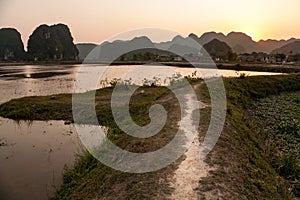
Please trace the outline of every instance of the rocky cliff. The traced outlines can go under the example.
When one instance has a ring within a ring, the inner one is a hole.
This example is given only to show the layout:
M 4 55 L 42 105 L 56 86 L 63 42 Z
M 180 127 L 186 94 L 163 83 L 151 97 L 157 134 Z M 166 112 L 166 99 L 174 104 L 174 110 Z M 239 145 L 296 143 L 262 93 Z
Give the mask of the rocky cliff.
M 73 42 L 73 38 L 69 29 L 67 25 L 61 24 L 60 24 L 50 26 L 46 25 L 40 25 L 32 34 L 29 39 L 28 44 L 28 55 L 31 60 L 43 60 L 41 61 L 48 60 L 78 60 L 78 53 L 79 53 L 77 48 Z
M 1 29 L 0 30 L 0 61 L 21 61 L 25 59 L 25 55 L 24 46 L 22 42 L 20 33 L 15 29 L 11 28 L 3 28 Z

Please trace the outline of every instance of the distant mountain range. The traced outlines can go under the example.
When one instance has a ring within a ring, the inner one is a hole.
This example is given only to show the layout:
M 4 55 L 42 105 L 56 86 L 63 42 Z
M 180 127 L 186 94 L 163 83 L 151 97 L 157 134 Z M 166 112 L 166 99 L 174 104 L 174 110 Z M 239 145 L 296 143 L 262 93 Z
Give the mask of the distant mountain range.
M 163 50 L 175 52 L 180 55 L 184 53 L 188 53 L 195 54 L 199 52 L 199 45 L 204 46 L 210 42 L 216 39 L 221 42 L 223 42 L 230 47 L 233 53 L 241 54 L 245 53 L 260 52 L 271 54 L 269 53 L 284 53 L 286 54 L 291 52 L 296 53 L 300 53 L 300 39 L 292 38 L 288 40 L 261 40 L 257 42 L 253 41 L 251 37 L 244 33 L 240 32 L 232 32 L 226 35 L 222 33 L 211 32 L 207 32 L 199 37 L 195 34 L 191 33 L 188 37 L 176 36 L 170 41 L 155 43 L 145 36 L 137 37 L 131 40 L 127 41 L 123 41 L 119 40 L 111 42 L 105 42 L 100 45 L 102 54 L 104 57 L 108 57 L 113 54 L 120 54 L 130 52 L 130 51 L 140 47 L 154 48 L 158 48 Z M 95 46 L 95 44 L 76 44 L 79 51 L 80 58 L 84 58 L 88 55 L 89 49 L 93 49 Z M 224 43 L 223 45 L 218 45 L 224 47 Z M 223 51 L 220 48 L 219 51 Z
M 286 40 L 261 40 L 257 42 L 253 41 L 251 37 L 241 32 L 231 32 L 225 36 L 223 33 L 207 32 L 200 36 L 192 33 L 186 37 L 178 36 L 174 37 L 171 41 L 167 41 L 158 43 L 152 42 L 148 37 L 144 36 L 137 37 L 127 41 L 118 40 L 111 42 L 104 42 L 94 51 L 91 59 L 108 60 L 112 58 L 118 58 L 126 54 L 130 53 L 130 57 L 134 60 L 132 52 L 139 54 L 139 58 L 159 57 L 164 58 L 171 57 L 176 60 L 177 55 L 181 56 L 187 55 L 192 58 L 201 57 L 206 58 L 206 51 L 211 55 L 215 55 L 218 59 L 221 57 L 226 60 L 230 57 L 246 53 L 261 52 L 269 54 L 276 54 L 281 53 L 287 55 L 300 53 L 300 39 L 293 38 Z M 50 26 L 46 25 L 41 25 L 35 29 L 27 43 L 28 52 L 25 52 L 20 33 L 16 29 L 8 28 L 4 28 L 0 29 L 0 61 L 36 61 L 69 60 L 85 59 L 88 54 L 99 45 L 88 43 L 79 44 L 75 45 L 69 27 L 64 24 L 58 24 Z M 151 54 L 146 55 L 147 51 Z
M 279 53 L 286 54 L 293 54 L 300 53 L 300 41 L 294 41 L 294 42 L 286 44 L 283 46 L 272 51 L 273 54 Z
M 292 43 L 296 41 L 299 41 L 299 39 L 291 38 L 292 39 L 284 40 L 262 40 L 258 41 L 258 43 L 266 53 L 271 53 L 276 49 L 278 49 L 288 44 Z
M 88 54 L 97 46 L 96 44 L 88 43 L 78 43 L 80 44 L 76 44 L 76 46 L 79 51 L 79 56 L 78 54 L 79 59 L 85 59 Z

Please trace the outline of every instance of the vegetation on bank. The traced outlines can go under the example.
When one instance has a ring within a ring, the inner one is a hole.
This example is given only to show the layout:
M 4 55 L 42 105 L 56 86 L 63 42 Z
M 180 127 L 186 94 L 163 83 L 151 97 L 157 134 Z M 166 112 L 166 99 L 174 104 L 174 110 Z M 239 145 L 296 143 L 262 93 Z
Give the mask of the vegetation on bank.
M 288 177 L 281 173 L 282 168 L 276 166 L 277 161 L 281 162 L 281 158 L 270 156 L 270 152 L 279 152 L 283 150 L 268 144 L 266 133 L 262 134 L 256 127 L 261 127 L 258 120 L 253 118 L 250 111 L 255 109 L 251 106 L 259 100 L 286 92 L 300 91 L 300 74 L 291 74 L 289 75 L 246 77 L 224 79 L 227 95 L 227 115 L 224 130 L 214 150 L 208 155 L 206 162 L 213 166 L 216 170 L 210 172 L 209 176 L 201 180 L 197 191 L 204 199 L 207 194 L 217 195 L 221 198 L 226 199 L 234 198 L 239 199 L 288 199 L 294 197 L 296 184 L 291 184 Z M 167 167 L 156 172 L 141 174 L 133 174 L 123 173 L 109 168 L 98 162 L 90 155 L 81 155 L 73 168 L 66 170 L 64 177 L 64 184 L 53 199 L 111 198 L 112 193 L 114 198 L 146 199 L 164 198 L 172 192 L 172 188 L 169 187 L 167 177 L 176 169 L 177 165 L 184 157 Z M 149 139 L 134 139 L 119 131 L 115 125 L 110 114 L 110 96 L 113 88 L 107 88 L 96 91 L 96 111 L 100 124 L 111 127 L 109 134 L 110 139 L 122 148 L 137 152 L 151 151 L 168 143 L 176 131 L 177 123 L 180 118 L 176 105 L 177 100 L 173 97 L 161 102 L 168 112 L 167 123 L 162 132 L 156 136 Z M 48 120 L 53 119 L 59 119 L 72 121 L 71 104 L 71 95 L 66 94 L 52 96 L 40 97 L 28 97 L 10 101 L 0 106 L 0 115 L 6 117 L 14 119 Z M 149 123 L 148 109 L 152 104 L 171 94 L 165 87 L 143 87 L 138 90 L 131 99 L 131 114 L 138 124 L 143 125 Z M 204 134 L 209 123 L 210 109 L 206 108 L 200 115 L 204 121 L 200 128 L 200 136 Z M 202 101 L 210 102 L 208 92 L 204 86 L 197 91 Z M 281 131 L 285 134 L 290 127 L 278 126 Z M 294 112 L 289 116 L 293 119 Z M 297 160 L 292 161 L 292 167 Z M 279 117 L 281 113 L 274 114 Z
M 219 140 L 213 151 L 209 154 L 206 161 L 211 165 L 218 169 L 211 172 L 209 176 L 200 181 L 199 194 L 206 194 L 211 193 L 222 196 L 225 199 L 292 199 L 296 194 L 296 190 L 297 184 L 291 184 L 284 175 L 282 177 L 281 169 L 273 164 L 282 159 L 277 157 L 274 163 L 274 156 L 270 156 L 270 152 L 275 154 L 281 150 L 275 146 L 271 146 L 266 138 L 266 133 L 261 135 L 261 129 L 259 132 L 257 127 L 264 128 L 260 126 L 261 120 L 268 121 L 266 118 L 255 119 L 248 113 L 254 109 L 251 105 L 261 99 L 267 98 L 272 95 L 279 95 L 284 92 L 292 92 L 300 90 L 300 75 L 297 74 L 282 76 L 265 76 L 225 79 L 224 81 L 227 92 L 227 115 L 225 127 Z M 299 160 L 292 160 L 291 166 L 299 164 Z M 275 113 L 279 121 L 282 113 Z M 269 105 L 270 110 L 274 105 Z
M 300 105 L 300 91 L 296 91 L 298 92 L 284 93 L 278 96 L 271 96 L 255 102 L 251 109 L 252 113 L 251 113 L 257 125 L 256 130 L 262 135 L 267 147 L 268 147 L 266 153 L 271 159 L 271 164 L 277 171 L 277 172 L 287 180 L 291 186 L 292 192 L 298 197 L 300 197 Z M 274 151 L 275 148 L 278 151 Z

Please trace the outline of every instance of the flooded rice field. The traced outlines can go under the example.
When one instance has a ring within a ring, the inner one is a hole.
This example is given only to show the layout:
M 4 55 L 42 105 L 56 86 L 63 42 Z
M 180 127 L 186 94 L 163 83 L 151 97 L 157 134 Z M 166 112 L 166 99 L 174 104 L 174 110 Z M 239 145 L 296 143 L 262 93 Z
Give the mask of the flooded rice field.
M 55 189 L 59 187 L 62 182 L 62 175 L 65 165 L 72 166 L 75 160 L 77 154 L 81 152 L 82 148 L 80 143 L 74 126 L 69 124 L 65 125 L 63 121 L 15 121 L 3 118 L 0 118 L 0 197 L 4 199 L 46 199 L 54 193 Z M 25 65 L 23 66 L 0 66 L 0 104 L 8 101 L 12 99 L 28 96 L 40 96 L 57 94 L 62 93 L 72 93 L 77 75 L 77 73 L 83 73 L 80 69 L 80 65 L 67 66 L 59 65 L 61 66 L 49 65 L 45 66 L 35 65 Z M 142 84 L 147 80 L 153 80 L 154 77 L 161 81 L 178 73 L 184 76 L 189 75 L 195 72 L 195 68 L 187 68 L 160 66 L 114 66 L 107 69 L 101 78 L 107 83 L 114 78 L 129 79 L 136 84 Z M 218 70 L 219 74 L 226 77 L 237 76 L 241 73 L 248 75 L 272 75 L 276 73 L 260 72 L 237 72 L 233 70 Z M 95 65 L 81 66 L 91 69 L 102 66 Z M 99 81 L 98 88 L 105 86 L 105 83 Z M 209 76 L 217 76 L 213 72 L 208 70 Z M 197 74 L 198 77 L 207 76 L 204 74 Z

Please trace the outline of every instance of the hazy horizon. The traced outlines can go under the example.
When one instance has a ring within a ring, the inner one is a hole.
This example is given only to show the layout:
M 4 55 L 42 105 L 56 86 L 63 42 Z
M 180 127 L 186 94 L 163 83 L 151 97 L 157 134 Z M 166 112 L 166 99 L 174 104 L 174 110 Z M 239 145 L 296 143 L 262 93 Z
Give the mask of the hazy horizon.
M 132 0 L 116 1 L 117 0 L 104 1 L 92 0 L 85 2 L 78 0 L 66 0 L 62 2 L 57 0 L 49 1 L 38 1 L 28 0 L 24 1 L 16 0 L 6 1 L 0 0 L 0 28 L 8 27 L 15 28 L 21 33 L 23 42 L 26 47 L 29 36 L 39 25 L 44 24 L 51 25 L 61 23 L 67 24 L 71 31 L 75 43 L 93 43 L 98 44 L 107 39 L 119 33 L 141 28 L 156 28 L 173 30 L 185 36 L 190 33 L 194 33 L 199 36 L 206 32 L 212 31 L 227 34 L 233 31 L 238 32 L 242 32 L 250 36 L 255 41 L 270 39 L 280 40 L 281 39 L 300 38 L 300 29 L 297 25 L 300 19 L 298 12 L 300 5 L 300 1 L 296 0 L 282 1 L 259 0 L 245 1 L 231 0 L 221 3 L 217 0 L 207 1 L 194 0 L 182 1 L 178 0 L 154 1 L 149 2 L 145 1 Z M 152 41 L 157 42 L 170 40 L 176 35 L 160 35 L 154 38 L 149 37 Z

